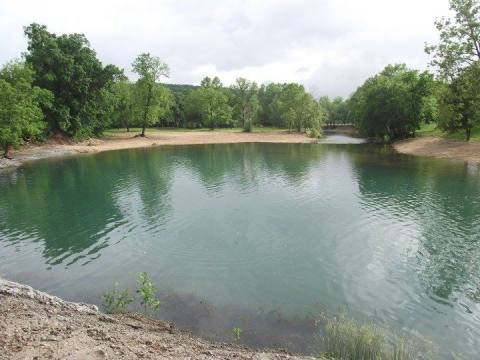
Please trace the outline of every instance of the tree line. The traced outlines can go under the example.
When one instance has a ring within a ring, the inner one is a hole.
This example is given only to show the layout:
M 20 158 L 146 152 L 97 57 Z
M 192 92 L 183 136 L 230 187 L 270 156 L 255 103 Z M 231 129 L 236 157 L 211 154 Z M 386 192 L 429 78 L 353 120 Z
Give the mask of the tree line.
M 0 144 L 8 158 L 10 149 L 29 139 L 46 137 L 53 134 L 60 134 L 77 139 L 81 139 L 101 135 L 104 130 L 111 127 L 141 127 L 140 136 L 145 136 L 145 129 L 149 126 L 161 126 L 195 128 L 241 127 L 246 131 L 252 131 L 255 125 L 265 126 L 269 125 L 306 132 L 318 137 L 325 113 L 320 103 L 299 84 L 273 84 L 258 86 L 255 82 L 239 77 L 231 87 L 225 87 L 218 77 L 205 77 L 199 86 L 163 84 L 163 80 L 170 76 L 169 66 L 159 58 L 148 53 L 139 54 L 133 61 L 131 70 L 139 77 L 136 81 L 129 80 L 123 70 L 114 65 L 102 65 L 84 34 L 65 34 L 59 35 L 49 32 L 46 26 L 34 23 L 23 29 L 29 45 L 23 59 L 9 62 L 0 69 Z
M 436 76 L 426 71 L 422 72 L 408 68 L 404 65 L 389 65 L 378 74 L 369 78 L 346 100 L 338 99 L 333 102 L 327 121 L 353 123 L 364 135 L 389 141 L 414 136 L 422 123 L 435 123 L 439 129 L 449 133 L 463 131 L 466 141 L 470 140 L 472 129 L 480 127 L 480 5 L 478 0 L 450 0 L 450 9 L 454 15 L 452 19 L 445 17 L 437 20 L 435 24 L 440 36 L 439 44 L 425 46 L 426 53 L 432 56 L 431 66 L 436 70 Z
M 159 58 L 148 53 L 139 54 L 132 64 L 132 70 L 138 77 L 136 81 L 128 79 L 123 70 L 114 65 L 103 65 L 83 34 L 56 34 L 49 32 L 46 26 L 34 23 L 24 28 L 28 46 L 22 59 L 9 62 L 0 69 L 0 145 L 8 158 L 9 150 L 30 139 L 43 138 L 58 133 L 78 139 L 101 135 L 104 130 L 111 127 L 140 127 L 143 137 L 148 126 L 199 128 L 239 127 L 251 132 L 255 126 L 270 126 L 306 132 L 315 137 L 320 135 L 322 125 L 353 124 L 366 136 L 387 141 L 413 136 L 422 123 L 435 122 L 440 129 L 450 132 L 464 131 L 466 140 L 470 139 L 472 130 L 480 125 L 480 6 L 478 0 L 449 0 L 455 17 L 436 20 L 436 26 L 440 33 L 440 43 L 427 46 L 425 51 L 433 56 L 432 65 L 437 71 L 435 76 L 427 71 L 421 72 L 401 64 L 386 66 L 384 70 L 368 79 L 348 98 L 314 98 L 302 85 L 295 83 L 261 84 L 239 77 L 232 86 L 226 87 L 218 77 L 205 77 L 199 86 L 164 84 L 164 80 L 170 76 L 169 66 Z

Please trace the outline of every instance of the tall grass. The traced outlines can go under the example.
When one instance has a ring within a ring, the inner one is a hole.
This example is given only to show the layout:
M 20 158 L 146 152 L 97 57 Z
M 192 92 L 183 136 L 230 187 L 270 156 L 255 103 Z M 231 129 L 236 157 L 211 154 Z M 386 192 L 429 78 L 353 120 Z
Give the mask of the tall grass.
M 360 324 L 353 320 L 346 317 L 344 313 L 334 318 L 327 318 L 322 315 L 321 322 L 323 323 L 324 335 L 320 338 L 322 351 L 321 355 L 329 359 L 344 360 L 403 360 L 426 359 L 434 359 L 433 352 L 426 346 L 404 336 L 394 335 L 388 338 L 384 329 L 373 323 L 368 323 Z

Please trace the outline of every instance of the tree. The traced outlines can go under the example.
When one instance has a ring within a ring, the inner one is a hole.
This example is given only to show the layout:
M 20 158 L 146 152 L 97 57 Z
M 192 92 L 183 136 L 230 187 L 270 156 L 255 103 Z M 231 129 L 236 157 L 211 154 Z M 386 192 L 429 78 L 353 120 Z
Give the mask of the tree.
M 450 8 L 455 14 L 454 18 L 443 18 L 436 21 L 436 26 L 440 33 L 440 44 L 425 47 L 426 52 L 433 55 L 432 65 L 437 67 L 441 79 L 447 81 L 443 87 L 438 100 L 439 118 L 438 124 L 441 129 L 452 132 L 460 129 L 464 131 L 466 140 L 470 139 L 471 132 L 474 127 L 480 125 L 479 113 L 480 103 L 480 86 L 479 82 L 480 56 L 480 3 L 476 0 L 450 0 Z
M 214 83 L 207 77 L 203 79 L 201 87 L 190 92 L 185 99 L 185 109 L 186 115 L 189 121 L 198 122 L 203 126 L 209 127 L 211 129 L 221 126 L 230 126 L 232 118 L 232 109 L 228 103 L 228 99 L 219 80 Z
M 439 117 L 438 124 L 441 129 L 450 132 L 461 130 L 465 131 L 465 140 L 469 141 L 473 128 L 480 125 L 480 65 L 476 64 L 462 70 L 452 82 L 443 86 L 439 100 Z
M 141 53 L 135 60 L 132 65 L 133 71 L 139 75 L 139 78 L 136 83 L 137 100 L 140 104 L 142 115 L 141 125 L 142 127 L 141 137 L 145 136 L 145 132 L 146 126 L 153 123 L 158 120 L 159 114 L 158 112 L 166 108 L 160 102 L 165 97 L 161 96 L 166 93 L 162 91 L 165 88 L 159 87 L 158 83 L 161 77 L 169 77 L 169 68 L 167 64 L 163 62 L 159 57 L 152 56 L 148 53 Z
M 455 18 L 440 18 L 435 23 L 436 27 L 440 33 L 440 43 L 437 45 L 430 45 L 426 46 L 425 51 L 429 54 L 433 55 L 432 65 L 438 68 L 440 75 L 445 79 L 453 79 L 462 69 L 480 61 L 480 5 L 478 0 L 450 0 L 450 8 L 455 14 Z
M 280 95 L 282 92 L 285 84 L 272 83 L 270 84 L 261 86 L 258 93 L 259 104 L 258 119 L 259 123 L 265 126 L 274 126 L 283 127 L 284 125 L 280 116 Z
M 50 106 L 53 98 L 51 92 L 32 85 L 34 77 L 33 71 L 29 65 L 19 62 L 11 62 L 4 66 L 0 71 L 0 144 L 4 151 L 4 157 L 10 157 L 9 152 L 11 147 L 17 147 L 23 140 L 40 135 L 45 128 L 44 115 L 41 109 L 42 105 L 46 107 Z
M 285 84 L 278 98 L 279 113 L 284 125 L 290 130 L 295 129 L 299 132 L 305 130 L 315 130 L 315 132 L 319 132 L 325 116 L 320 105 L 310 94 L 306 92 L 303 86 L 299 84 L 292 83 L 288 84 Z
M 237 78 L 235 84 L 231 86 L 233 108 L 236 119 L 239 121 L 243 129 L 249 132 L 252 130 L 257 114 L 259 106 L 258 95 L 258 87 L 256 83 L 243 78 Z
M 427 117 L 431 115 L 431 111 L 426 111 L 430 106 L 429 98 L 432 94 L 433 80 L 432 75 L 426 72 L 422 73 L 409 69 L 402 65 L 389 65 L 380 73 L 370 78 L 353 94 L 349 103 L 358 128 L 361 132 L 370 137 L 391 140 L 413 136 L 423 120 L 431 120 Z
M 112 106 L 110 88 L 116 77 L 122 75 L 122 71 L 113 65 L 102 66 L 101 62 L 97 59 L 96 54 L 83 34 L 66 34 L 58 36 L 47 31 L 46 26 L 34 23 L 24 29 L 28 42 L 26 61 L 34 71 L 34 78 L 33 85 L 49 90 L 53 93 L 54 97 L 52 106 L 42 108 L 48 122 L 48 130 L 52 132 L 63 132 L 70 136 L 83 137 L 99 134 L 110 123 Z
M 126 79 L 122 79 L 122 80 L 115 82 L 112 87 L 112 92 L 114 96 L 114 108 L 112 118 L 112 125 L 126 128 L 128 133 L 133 119 L 134 119 L 134 85 Z

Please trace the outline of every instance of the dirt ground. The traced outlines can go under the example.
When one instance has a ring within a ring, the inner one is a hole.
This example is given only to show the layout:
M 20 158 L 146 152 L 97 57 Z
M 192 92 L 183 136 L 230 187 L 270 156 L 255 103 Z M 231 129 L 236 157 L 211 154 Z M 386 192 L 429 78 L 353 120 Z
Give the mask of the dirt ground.
M 413 155 L 424 156 L 462 161 L 472 163 L 480 164 L 480 142 L 467 142 L 443 139 L 434 137 L 420 137 L 418 138 L 408 139 L 394 143 L 395 150 L 401 153 Z
M 264 360 L 283 359 L 287 360 L 314 359 L 309 357 L 296 357 L 280 351 L 255 351 L 233 344 L 214 344 L 178 330 L 172 325 L 156 320 L 148 319 L 136 314 L 124 315 L 108 315 L 100 313 L 94 305 L 67 302 L 24 285 L 0 279 L 0 359 L 154 359 L 213 359 Z
M 106 151 L 133 148 L 139 148 L 164 145 L 210 144 L 221 143 L 243 143 L 247 142 L 282 143 L 308 143 L 316 141 L 305 134 L 295 133 L 290 133 L 287 131 L 279 131 L 252 133 L 235 132 L 209 131 L 200 132 L 162 131 L 146 137 L 140 137 L 128 136 L 89 140 L 81 143 L 71 143 L 64 141 L 53 141 L 51 140 L 46 143 L 37 145 L 27 145 L 16 151 L 13 151 L 13 159 L 0 159 L 0 168 L 14 167 L 19 166 L 26 162 L 49 157 L 64 156 L 86 153 L 96 153 Z

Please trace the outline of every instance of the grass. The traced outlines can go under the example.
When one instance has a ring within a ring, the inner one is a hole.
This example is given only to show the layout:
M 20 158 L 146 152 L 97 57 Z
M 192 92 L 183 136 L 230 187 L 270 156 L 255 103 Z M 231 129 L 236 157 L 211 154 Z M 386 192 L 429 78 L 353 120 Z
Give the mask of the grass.
M 338 316 L 333 318 L 322 317 L 322 321 L 324 330 L 324 334 L 321 338 L 321 346 L 323 350 L 322 356 L 329 359 L 342 360 L 401 360 L 430 359 L 434 358 L 432 351 L 426 344 L 418 343 L 411 339 L 394 334 L 393 336 L 387 337 L 385 330 L 373 323 L 359 323 L 347 317 L 343 313 Z
M 465 141 L 465 131 L 457 131 L 453 133 L 448 133 L 441 130 L 437 128 L 436 124 L 431 123 L 429 124 L 422 124 L 419 130 L 416 131 L 417 136 L 430 136 L 437 137 L 454 140 Z M 470 141 L 480 141 L 480 126 L 472 130 L 471 138 Z
M 230 133 L 242 133 L 244 129 L 240 128 L 220 128 L 212 130 L 205 128 L 196 129 L 176 128 L 146 128 L 146 135 L 159 135 L 171 133 L 192 133 L 207 132 Z M 103 136 L 108 138 L 109 137 L 116 137 L 135 136 L 141 132 L 141 128 L 130 128 L 129 133 L 124 127 L 119 129 L 108 129 L 104 131 Z M 287 131 L 286 129 L 274 127 L 254 127 L 252 132 L 257 133 L 267 133 L 281 131 Z

